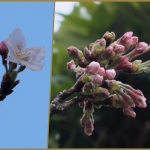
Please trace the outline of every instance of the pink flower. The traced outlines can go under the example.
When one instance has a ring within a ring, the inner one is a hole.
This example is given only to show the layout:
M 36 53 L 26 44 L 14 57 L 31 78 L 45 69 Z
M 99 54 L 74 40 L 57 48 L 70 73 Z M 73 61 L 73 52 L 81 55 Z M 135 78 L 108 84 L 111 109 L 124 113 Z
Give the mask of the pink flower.
M 2 57 L 2 62 L 4 66 L 6 64 L 6 60 L 5 59 L 7 58 L 8 50 L 7 45 L 6 47 L 5 41 L 1 41 L 3 42 L 0 42 L 0 54 Z
M 126 51 L 135 45 L 138 41 L 138 37 L 134 36 L 132 38 L 133 32 L 131 31 L 127 32 L 121 37 L 121 38 L 117 40 L 117 43 L 123 45 L 125 47 L 125 51 Z
M 132 37 L 133 33 L 132 31 L 128 31 L 130 32 L 126 32 L 121 38 L 117 40 L 118 43 L 124 45 L 124 43 L 130 39 Z
M 136 117 L 136 113 L 134 111 L 131 107 L 126 107 L 128 108 L 123 108 L 123 112 L 127 115 L 128 115 L 134 118 Z
M 94 123 L 93 119 L 90 118 L 90 119 L 86 121 L 84 130 L 85 134 L 89 136 L 93 134 L 92 133 L 94 129 L 93 123 Z
M 102 67 L 100 67 L 98 74 L 102 76 L 105 76 L 105 69 Z
M 146 102 L 146 98 L 144 96 L 138 95 L 136 95 L 138 94 L 130 90 L 126 90 L 127 94 L 132 98 L 136 106 L 143 108 L 145 108 L 147 106 L 145 100 Z
M 75 71 L 76 70 L 76 66 L 73 60 L 71 60 L 71 61 L 67 63 L 67 68 L 70 70 Z
M 124 56 L 119 56 L 116 61 L 115 63 L 117 64 L 114 66 L 115 71 L 116 70 L 124 70 L 128 69 L 132 67 L 132 63 L 130 61 L 129 63 L 128 57 Z
M 113 80 L 115 78 L 116 74 L 115 70 L 113 69 L 108 69 L 110 70 L 106 70 L 106 78 L 110 80 Z
M 123 53 L 125 48 L 123 45 L 117 44 L 113 47 L 113 51 L 117 54 L 118 53 Z
M 133 58 L 138 56 L 144 52 L 148 46 L 148 44 L 144 42 L 139 42 L 136 46 L 134 50 L 133 50 L 128 54 L 127 55 L 129 56 L 130 60 L 133 59 Z
M 133 41 L 132 45 L 133 45 L 137 44 L 138 40 L 138 37 L 137 36 L 133 36 L 132 39 Z
M 100 64 L 98 62 L 92 61 L 86 68 L 86 72 L 90 74 L 97 74 L 98 73 L 100 68 Z
M 83 114 L 82 118 L 80 120 L 80 124 L 84 127 L 86 123 L 87 117 L 87 115 Z
M 90 76 L 91 83 L 92 82 L 96 84 L 100 84 L 101 85 L 103 80 L 103 76 L 101 76 L 98 74 Z
M 115 55 L 114 51 L 113 50 L 113 46 L 108 46 L 103 52 L 101 55 L 101 58 L 104 59 L 110 59 L 114 57 Z

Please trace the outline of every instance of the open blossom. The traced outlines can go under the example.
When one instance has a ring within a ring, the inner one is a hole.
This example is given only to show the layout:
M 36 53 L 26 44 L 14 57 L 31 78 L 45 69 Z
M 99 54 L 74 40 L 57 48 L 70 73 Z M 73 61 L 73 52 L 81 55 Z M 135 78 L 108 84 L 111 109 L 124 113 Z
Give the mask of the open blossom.
M 41 70 L 44 64 L 43 62 L 39 62 L 45 57 L 45 51 L 44 47 L 41 47 L 37 46 L 29 48 L 25 48 L 26 46 L 26 42 L 24 37 L 20 29 L 18 27 L 11 32 L 9 36 L 5 41 L 5 43 L 8 48 L 9 53 L 10 55 L 6 60 L 19 64 L 20 64 L 32 70 L 39 71 Z

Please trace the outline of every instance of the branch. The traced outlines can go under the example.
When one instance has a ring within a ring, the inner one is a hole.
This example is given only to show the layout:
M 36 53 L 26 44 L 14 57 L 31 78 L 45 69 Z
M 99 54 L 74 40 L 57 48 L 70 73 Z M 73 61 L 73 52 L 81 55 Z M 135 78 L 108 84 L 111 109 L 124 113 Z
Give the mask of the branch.
M 7 74 L 6 73 L 3 77 L 1 84 L 0 93 L 0 101 L 3 101 L 6 97 L 8 95 L 12 93 L 14 91 L 12 89 L 18 84 L 19 84 L 20 81 L 18 80 L 14 81 L 13 82 Z
M 54 114 L 58 113 L 62 113 L 69 109 L 70 108 L 76 105 L 80 102 L 84 100 L 84 97 L 81 95 L 79 95 L 75 97 L 70 100 L 63 102 L 65 103 L 60 103 L 56 105 L 57 104 L 51 104 L 50 107 L 50 116 L 51 118 Z
M 81 76 L 77 81 L 70 89 L 66 90 L 63 91 L 58 94 L 51 103 L 50 106 L 50 117 L 51 117 L 56 113 L 64 112 L 65 110 L 70 108 L 71 107 L 75 105 L 83 99 L 83 96 L 79 95 L 73 98 L 69 101 L 67 101 L 62 104 L 63 101 L 67 98 L 72 95 L 76 92 L 80 92 L 84 84 L 83 82 L 82 84 L 81 78 Z

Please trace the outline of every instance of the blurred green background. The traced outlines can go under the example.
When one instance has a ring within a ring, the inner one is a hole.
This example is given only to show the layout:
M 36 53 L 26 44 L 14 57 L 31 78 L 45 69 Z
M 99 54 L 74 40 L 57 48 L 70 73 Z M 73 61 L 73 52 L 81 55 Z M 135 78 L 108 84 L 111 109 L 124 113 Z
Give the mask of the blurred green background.
M 75 73 L 67 70 L 66 63 L 71 60 L 67 54 L 67 47 L 74 46 L 82 50 L 91 43 L 102 37 L 106 31 L 112 31 L 116 33 L 116 40 L 128 31 L 133 31 L 135 36 L 139 36 L 139 41 L 150 44 L 150 2 L 103 2 L 99 4 L 91 2 L 80 2 L 80 6 L 75 6 L 71 14 L 67 15 L 59 14 L 64 17 L 64 19 L 59 30 L 54 35 L 52 70 L 51 89 L 51 101 L 62 90 L 70 88 L 75 82 Z M 120 80 L 124 83 L 129 84 L 136 89 L 140 89 L 144 94 L 147 99 L 147 109 L 137 108 L 134 109 L 137 115 L 136 118 L 124 115 L 121 109 L 109 108 L 103 107 L 100 109 L 95 109 L 94 116 L 95 121 L 93 134 L 89 137 L 84 134 L 84 130 L 79 121 L 82 116 L 82 109 L 77 106 L 73 107 L 64 114 L 59 114 L 55 115 L 50 119 L 49 138 L 49 148 L 59 147 L 60 148 L 137 148 L 135 147 L 146 148 L 150 147 L 150 75 L 145 73 L 134 75 L 121 73 L 116 76 L 116 80 Z M 150 59 L 150 52 L 139 57 L 138 58 L 144 61 Z

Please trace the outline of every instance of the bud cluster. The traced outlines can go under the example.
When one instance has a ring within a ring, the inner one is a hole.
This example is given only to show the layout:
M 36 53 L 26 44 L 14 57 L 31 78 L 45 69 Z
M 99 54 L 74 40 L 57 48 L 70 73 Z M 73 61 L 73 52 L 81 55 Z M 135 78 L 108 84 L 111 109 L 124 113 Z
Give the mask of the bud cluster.
M 83 112 L 84 112 L 83 116 L 80 121 L 81 125 L 84 127 L 84 131 L 86 135 L 91 135 L 94 128 L 93 126 L 94 122 L 93 116 L 94 108 L 101 108 L 101 106 L 107 106 L 117 108 L 122 108 L 124 114 L 134 117 L 137 115 L 132 108 L 137 107 L 146 108 L 146 99 L 141 91 L 135 89 L 129 85 L 124 84 L 119 81 L 114 80 L 116 73 L 121 71 L 127 73 L 138 74 L 142 72 L 150 73 L 150 61 L 142 63 L 142 61 L 140 60 L 131 61 L 135 58 L 140 55 L 150 51 L 150 47 L 147 43 L 138 41 L 138 37 L 134 36 L 132 31 L 126 32 L 123 36 L 116 40 L 115 39 L 116 37 L 114 32 L 109 32 L 107 31 L 102 38 L 97 40 L 89 45 L 89 48 L 85 47 L 83 52 L 77 48 L 73 46 L 68 47 L 68 54 L 72 60 L 67 63 L 67 68 L 72 71 L 76 72 L 76 78 L 82 80 L 83 86 L 79 93 L 85 97 L 85 100 L 79 103 L 79 106 L 83 108 Z

